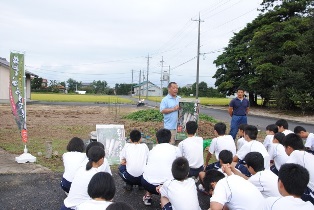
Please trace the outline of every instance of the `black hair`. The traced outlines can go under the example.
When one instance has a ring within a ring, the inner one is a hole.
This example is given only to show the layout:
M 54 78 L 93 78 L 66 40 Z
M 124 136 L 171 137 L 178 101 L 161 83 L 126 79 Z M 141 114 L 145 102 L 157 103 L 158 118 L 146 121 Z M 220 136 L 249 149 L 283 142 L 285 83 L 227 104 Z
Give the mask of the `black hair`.
M 247 125 L 248 124 L 240 124 L 238 128 L 240 130 L 244 131 L 244 130 Z
M 264 166 L 264 158 L 261 153 L 257 152 L 250 152 L 245 156 L 244 160 L 246 163 L 248 167 L 250 167 L 249 166 L 253 168 L 255 172 L 263 171 L 265 169 Z
M 106 209 L 107 210 L 136 210 L 133 207 L 126 203 L 122 202 L 114 202 L 110 204 Z
M 256 140 L 258 132 L 258 130 L 256 126 L 250 125 L 248 125 L 246 126 L 244 131 L 246 135 L 248 135 L 251 140 Z
M 219 122 L 220 123 L 216 123 L 214 126 L 214 130 L 216 130 L 217 134 L 220 135 L 224 135 L 226 132 L 226 127 L 225 123 Z
M 286 135 L 283 140 L 283 144 L 286 148 L 287 147 L 289 146 L 295 150 L 303 150 L 305 149 L 302 138 L 298 135 L 294 133 L 289 133 L 291 134 Z
M 91 198 L 95 199 L 96 198 L 101 198 L 107 201 L 108 201 L 112 200 L 115 194 L 116 190 L 116 188 L 115 183 L 113 178 L 109 173 L 105 172 L 98 172 L 92 177 L 88 185 L 88 194 Z
M 294 133 L 298 134 L 302 132 L 302 131 L 306 132 L 306 129 L 304 127 L 300 126 L 296 126 L 294 129 Z
M 164 143 L 169 143 L 171 138 L 171 134 L 170 130 L 166 129 L 163 128 L 163 129 L 158 130 L 156 134 L 156 137 L 159 144 Z
M 88 152 L 90 149 L 91 148 L 94 146 L 98 146 L 102 148 L 103 149 L 105 149 L 103 144 L 100 142 L 91 142 L 87 145 L 86 150 L 86 155 L 88 155 Z
M 287 120 L 283 119 L 281 119 L 277 120 L 277 122 L 275 124 L 280 127 L 282 126 L 284 129 L 288 129 L 288 124 Z
M 274 136 L 274 139 L 277 139 L 279 143 L 283 145 L 283 141 L 285 137 L 285 134 L 280 132 L 278 134 L 277 132 Z
M 266 130 L 274 132 L 274 133 L 278 133 L 278 126 L 275 124 L 269 124 L 271 125 L 267 125 Z
M 186 124 L 186 132 L 190 135 L 194 135 L 196 132 L 198 128 L 198 126 L 196 122 L 194 121 L 188 121 Z
M 175 179 L 180 181 L 183 180 L 188 176 L 189 172 L 189 164 L 188 160 L 184 157 L 179 157 L 175 159 L 172 164 L 172 169 L 171 167 L 172 174 Z
M 178 84 L 175 82 L 170 82 L 167 87 L 170 88 L 172 84 Z
M 231 164 L 233 160 L 233 155 L 231 151 L 227 150 L 223 150 L 219 153 L 218 157 L 219 155 L 219 160 L 221 160 L 223 164 L 227 164 L 227 163 Z
M 239 87 L 238 86 L 237 91 L 242 90 L 244 92 L 245 91 L 243 87 Z
M 85 146 L 85 145 L 82 139 L 81 139 L 77 137 L 73 137 L 69 142 L 66 149 L 67 149 L 68 152 L 84 152 Z
M 105 152 L 103 148 L 98 146 L 94 146 L 90 148 L 88 152 L 87 156 L 89 160 L 87 164 L 86 165 L 86 170 L 90 170 L 92 168 L 92 164 L 93 162 L 95 163 L 99 161 L 101 159 L 105 157 Z
M 225 175 L 219 171 L 212 169 L 205 171 L 205 175 L 203 181 L 205 190 L 208 192 L 212 189 L 214 189 L 211 187 L 211 183 L 216 182 L 217 182 L 222 179 L 225 178 Z
M 138 142 L 141 138 L 141 132 L 138 130 L 135 129 L 131 131 L 130 134 L 130 138 L 132 142 Z
M 309 182 L 309 173 L 307 169 L 302 166 L 298 164 L 292 163 L 287 163 L 282 165 L 279 171 L 278 175 L 278 179 L 281 180 L 282 184 L 283 184 L 286 191 L 291 195 L 297 195 L 295 196 L 301 197 L 306 189 L 307 186 Z

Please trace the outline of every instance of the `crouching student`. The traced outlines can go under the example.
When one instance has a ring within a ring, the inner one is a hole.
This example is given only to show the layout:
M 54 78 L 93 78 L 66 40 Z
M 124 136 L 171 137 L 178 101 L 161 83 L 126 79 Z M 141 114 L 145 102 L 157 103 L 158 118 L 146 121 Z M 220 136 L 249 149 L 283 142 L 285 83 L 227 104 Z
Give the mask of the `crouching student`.
M 73 137 L 69 142 L 67 146 L 67 152 L 63 154 L 62 159 L 63 159 L 64 169 L 64 173 L 60 184 L 62 189 L 68 194 L 74 177 L 76 173 L 81 166 L 86 157 L 85 153 L 84 152 L 85 146 L 83 140 L 77 137 Z
M 145 166 L 147 161 L 149 150 L 146 144 L 141 144 L 141 132 L 137 130 L 131 130 L 130 135 L 131 143 L 127 143 L 122 150 L 120 154 L 120 158 L 121 164 L 119 167 L 119 174 L 120 176 L 126 184 L 124 188 L 128 191 L 132 191 L 133 185 L 138 185 L 140 189 L 141 187 L 141 180 L 144 169 Z
M 172 165 L 172 169 L 171 169 L 174 179 L 166 181 L 164 184 L 157 187 L 157 191 L 159 191 L 161 195 L 161 206 L 163 210 L 169 210 L 173 209 L 174 210 L 200 210 L 195 183 L 192 178 L 188 178 L 189 168 L 189 164 L 186 158 L 182 157 L 178 157 L 180 158 L 175 159 Z
M 116 190 L 115 183 L 112 177 L 109 173 L 105 172 L 98 172 L 93 176 L 88 185 L 88 195 L 93 199 L 89 200 L 88 200 L 81 204 L 77 206 L 76 210 L 102 210 L 107 208 L 112 202 L 111 202 L 115 194 Z
M 152 201 L 151 195 L 153 194 L 159 195 L 155 188 L 167 181 L 173 179 L 171 171 L 173 161 L 177 158 L 181 156 L 179 151 L 176 146 L 170 144 L 171 134 L 170 130 L 166 129 L 160 129 L 156 134 L 158 144 L 151 150 L 150 150 L 148 158 L 147 165 L 145 166 L 143 176 L 141 181 L 142 185 L 146 191 L 146 192 L 143 198 L 144 205 L 151 205 Z
M 278 176 L 278 172 L 281 166 L 287 162 L 288 156 L 285 151 L 285 149 L 283 145 L 283 140 L 285 136 L 283 133 L 277 133 L 274 135 L 273 142 L 273 143 L 269 153 L 270 157 L 270 160 L 273 161 L 273 165 L 270 168 L 270 170 Z
M 189 137 L 185 139 L 179 143 L 178 147 L 183 157 L 185 157 L 188 161 L 190 169 L 188 177 L 192 177 L 193 176 L 197 178 L 200 171 L 203 171 L 204 160 L 203 153 L 203 139 L 204 138 L 195 136 L 196 132 L 197 132 L 198 126 L 196 122 L 194 121 L 190 121 L 186 123 L 186 131 Z
M 309 181 L 309 172 L 305 168 L 298 164 L 291 163 L 287 163 L 282 165 L 279 171 L 278 176 L 278 188 L 280 193 L 283 197 L 270 197 L 266 199 L 261 209 L 266 210 L 281 210 L 285 209 L 294 210 L 304 209 L 309 210 L 313 210 L 314 208 L 313 204 L 309 201 L 302 201 L 301 197 L 306 189 Z

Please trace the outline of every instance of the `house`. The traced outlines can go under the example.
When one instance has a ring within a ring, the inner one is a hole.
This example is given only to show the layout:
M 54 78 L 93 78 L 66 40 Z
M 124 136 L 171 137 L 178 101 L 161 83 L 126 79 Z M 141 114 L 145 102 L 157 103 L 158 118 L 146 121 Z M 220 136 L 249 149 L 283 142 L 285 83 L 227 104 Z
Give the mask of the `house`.
M 5 58 L 1 58 L 0 56 L 0 100 L 9 100 L 9 92 L 10 74 L 10 64 Z M 26 78 L 26 99 L 30 100 L 31 96 L 31 76 L 38 76 L 26 70 L 25 72 Z
M 140 96 L 138 95 L 145 97 L 147 93 L 148 96 L 160 96 L 162 95 L 161 88 L 158 86 L 149 81 L 145 81 L 139 84 L 134 86 L 134 95 L 136 96 Z M 148 88 L 148 95 L 147 92 L 147 86 Z

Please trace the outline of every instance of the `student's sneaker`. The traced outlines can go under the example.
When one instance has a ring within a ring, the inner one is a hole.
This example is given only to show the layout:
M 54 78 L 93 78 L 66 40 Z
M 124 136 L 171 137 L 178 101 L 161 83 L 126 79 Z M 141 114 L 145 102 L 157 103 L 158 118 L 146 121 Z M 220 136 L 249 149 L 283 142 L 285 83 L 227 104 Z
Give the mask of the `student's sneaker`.
M 133 185 L 127 183 L 124 185 L 124 189 L 128 191 L 132 191 L 133 187 Z
M 146 194 L 143 198 L 144 205 L 149 206 L 153 203 L 152 202 L 151 196 L 147 195 Z
M 202 184 L 199 184 L 197 188 L 198 191 L 207 195 L 209 195 L 208 192 L 205 191 L 205 189 Z

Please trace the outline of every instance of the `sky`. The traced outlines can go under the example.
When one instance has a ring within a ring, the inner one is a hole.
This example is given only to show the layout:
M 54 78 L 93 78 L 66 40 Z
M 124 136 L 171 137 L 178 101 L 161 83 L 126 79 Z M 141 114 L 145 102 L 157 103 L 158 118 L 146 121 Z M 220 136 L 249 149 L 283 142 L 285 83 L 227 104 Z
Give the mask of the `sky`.
M 211 78 L 216 73 L 216 66 L 212 63 L 223 51 L 232 36 L 258 16 L 261 0 L 120 0 L 109 1 L 101 0 L 84 1 L 80 0 L 26 0 L 2 0 L 0 18 L 0 57 L 9 60 L 10 52 L 19 52 L 25 54 L 25 69 L 47 80 L 66 81 L 70 78 L 80 82 L 87 83 L 100 80 L 106 81 L 111 88 L 117 83 L 139 83 L 140 73 L 141 71 L 141 81 L 147 80 L 147 68 L 148 70 L 148 80 L 159 86 L 166 86 L 168 81 L 161 82 L 161 74 L 166 75 L 170 73 L 170 81 L 176 81 L 180 87 L 196 82 L 197 63 L 198 27 L 198 18 L 205 22 L 200 22 L 200 41 L 199 82 L 205 81 L 210 87 L 214 87 L 215 79 Z

